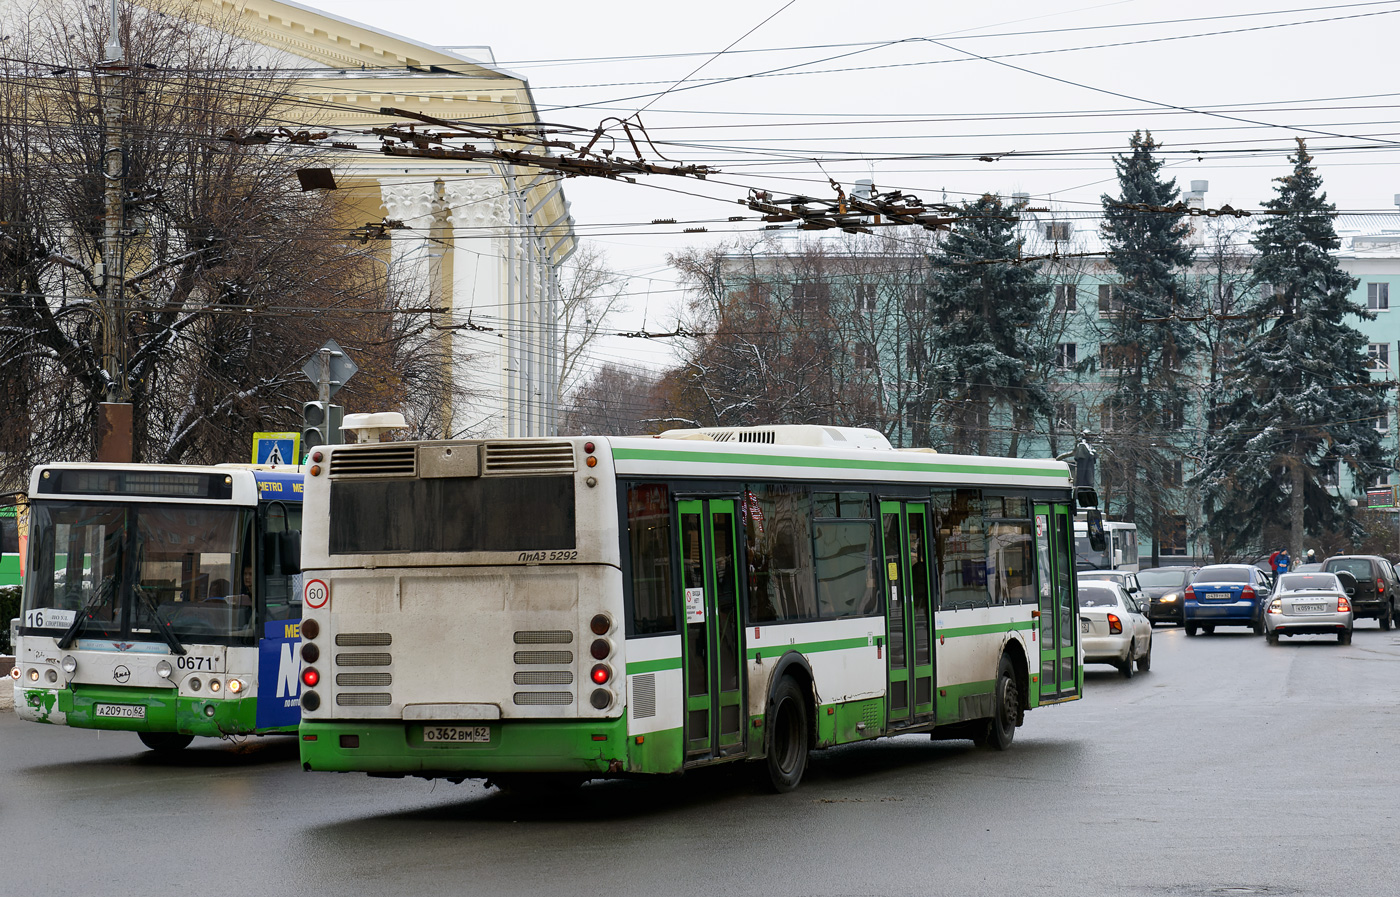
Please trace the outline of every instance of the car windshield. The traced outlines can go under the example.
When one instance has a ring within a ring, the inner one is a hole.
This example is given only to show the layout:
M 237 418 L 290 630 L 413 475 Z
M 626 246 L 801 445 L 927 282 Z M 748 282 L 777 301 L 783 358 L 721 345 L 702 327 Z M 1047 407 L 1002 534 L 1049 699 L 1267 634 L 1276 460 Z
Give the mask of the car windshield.
M 1087 586 L 1079 589 L 1078 594 L 1079 605 L 1081 608 L 1088 607 L 1119 607 L 1119 600 L 1115 590 L 1101 587 Z
M 1154 569 L 1141 571 L 1136 575 L 1140 585 L 1145 588 L 1174 588 L 1183 585 L 1188 571 L 1182 570 L 1172 570 Z
M 1333 591 L 1341 589 L 1340 583 L 1336 576 L 1330 573 L 1306 573 L 1302 574 L 1283 574 L 1279 580 L 1281 590 L 1294 591 L 1326 590 Z
M 1208 566 L 1201 569 L 1194 578 L 1193 582 L 1208 583 L 1249 583 L 1249 568 L 1234 566 Z
M 1093 548 L 1087 534 L 1078 532 L 1075 536 L 1075 552 L 1076 568 L 1081 569 L 1098 569 L 1111 567 L 1110 558 L 1107 542 L 1104 550 L 1098 551 Z
M 1126 575 L 1121 573 L 1106 571 L 1083 571 L 1078 574 L 1079 578 L 1083 580 L 1109 581 L 1122 585 L 1126 585 Z

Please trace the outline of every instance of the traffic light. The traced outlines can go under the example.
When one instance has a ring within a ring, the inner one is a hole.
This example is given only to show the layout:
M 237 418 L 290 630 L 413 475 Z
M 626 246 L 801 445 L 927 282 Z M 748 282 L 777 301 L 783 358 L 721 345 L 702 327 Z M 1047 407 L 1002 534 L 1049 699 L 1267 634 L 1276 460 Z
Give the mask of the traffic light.
M 315 401 L 303 404 L 303 424 L 301 436 L 302 452 L 308 451 L 315 445 L 339 444 L 342 440 L 341 429 L 343 418 L 343 406 Z

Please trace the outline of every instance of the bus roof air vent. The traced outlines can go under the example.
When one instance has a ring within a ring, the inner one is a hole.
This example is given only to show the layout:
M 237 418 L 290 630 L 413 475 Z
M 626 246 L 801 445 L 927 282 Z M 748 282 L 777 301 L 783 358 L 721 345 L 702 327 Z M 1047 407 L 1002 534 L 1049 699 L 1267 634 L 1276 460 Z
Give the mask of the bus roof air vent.
M 416 472 L 416 447 L 410 443 L 368 443 L 360 445 L 338 447 L 332 451 L 330 463 L 330 475 L 339 477 L 354 476 L 414 476 Z
M 489 442 L 484 445 L 483 475 L 516 475 L 572 473 L 575 469 L 574 449 L 572 444 L 567 442 Z
M 700 428 L 668 430 L 658 434 L 658 438 L 673 439 L 711 439 L 717 442 L 802 446 L 834 448 L 891 450 L 892 446 L 884 435 L 874 429 L 809 425 L 773 425 L 760 427 Z

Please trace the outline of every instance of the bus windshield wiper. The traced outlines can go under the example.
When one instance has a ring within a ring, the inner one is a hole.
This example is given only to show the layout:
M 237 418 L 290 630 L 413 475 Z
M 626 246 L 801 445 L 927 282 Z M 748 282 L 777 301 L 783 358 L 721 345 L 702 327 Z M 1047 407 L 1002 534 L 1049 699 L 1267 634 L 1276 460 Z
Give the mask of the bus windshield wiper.
M 88 611 L 96 606 L 109 597 L 115 586 L 115 577 L 110 576 L 103 579 L 89 601 L 85 602 L 76 615 L 74 620 L 56 644 L 59 649 L 68 650 L 76 638 L 85 622 L 89 619 Z
M 173 633 L 160 611 L 158 605 L 140 584 L 136 582 L 133 586 L 133 591 L 139 596 L 155 620 L 158 630 L 171 649 L 172 653 L 178 655 L 184 655 L 188 653 L 183 645 Z

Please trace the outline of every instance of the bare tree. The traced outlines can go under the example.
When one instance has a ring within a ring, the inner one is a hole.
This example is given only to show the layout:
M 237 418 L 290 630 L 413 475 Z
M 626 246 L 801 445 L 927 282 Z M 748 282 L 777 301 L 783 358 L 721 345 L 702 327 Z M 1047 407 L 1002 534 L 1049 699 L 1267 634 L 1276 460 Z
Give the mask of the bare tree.
M 573 392 L 571 404 L 565 408 L 562 418 L 562 430 L 567 433 L 607 435 L 632 435 L 653 434 L 678 424 L 665 419 L 666 405 L 661 393 L 661 379 L 659 375 L 614 364 L 606 364 Z
M 559 349 L 560 359 L 557 395 L 568 396 L 578 385 L 583 369 L 582 363 L 600 335 L 604 334 L 615 314 L 626 310 L 624 294 L 628 284 L 626 278 L 608 267 L 606 253 L 591 244 L 583 244 L 570 260 L 569 274 L 564 285 L 559 317 L 560 337 Z
M 135 9 L 119 20 L 124 66 L 115 72 L 100 67 L 109 34 L 105 8 L 52 0 L 0 9 L 0 31 L 9 36 L 0 63 L 0 411 L 0 483 L 17 484 L 35 461 L 91 457 L 99 402 L 115 396 L 133 403 L 137 460 L 184 462 L 242 459 L 252 430 L 295 428 L 300 402 L 312 396 L 299 366 L 330 334 L 355 351 L 364 374 L 342 394 L 349 401 L 362 389 L 382 409 L 417 387 L 410 358 L 430 350 L 423 317 L 403 312 L 375 258 L 348 243 L 339 227 L 340 192 L 299 190 L 296 170 L 332 164 L 307 147 L 268 141 L 276 129 L 297 130 L 290 79 L 267 64 L 266 53 L 237 36 L 233 18 L 190 18 Z M 121 131 L 121 246 L 117 257 L 103 259 L 104 163 L 113 161 L 104 133 L 110 123 Z M 120 364 L 105 366 L 102 339 L 110 332 Z M 119 92 L 120 118 L 108 121 L 113 91 Z M 119 265 L 125 272 L 119 284 L 102 276 Z

